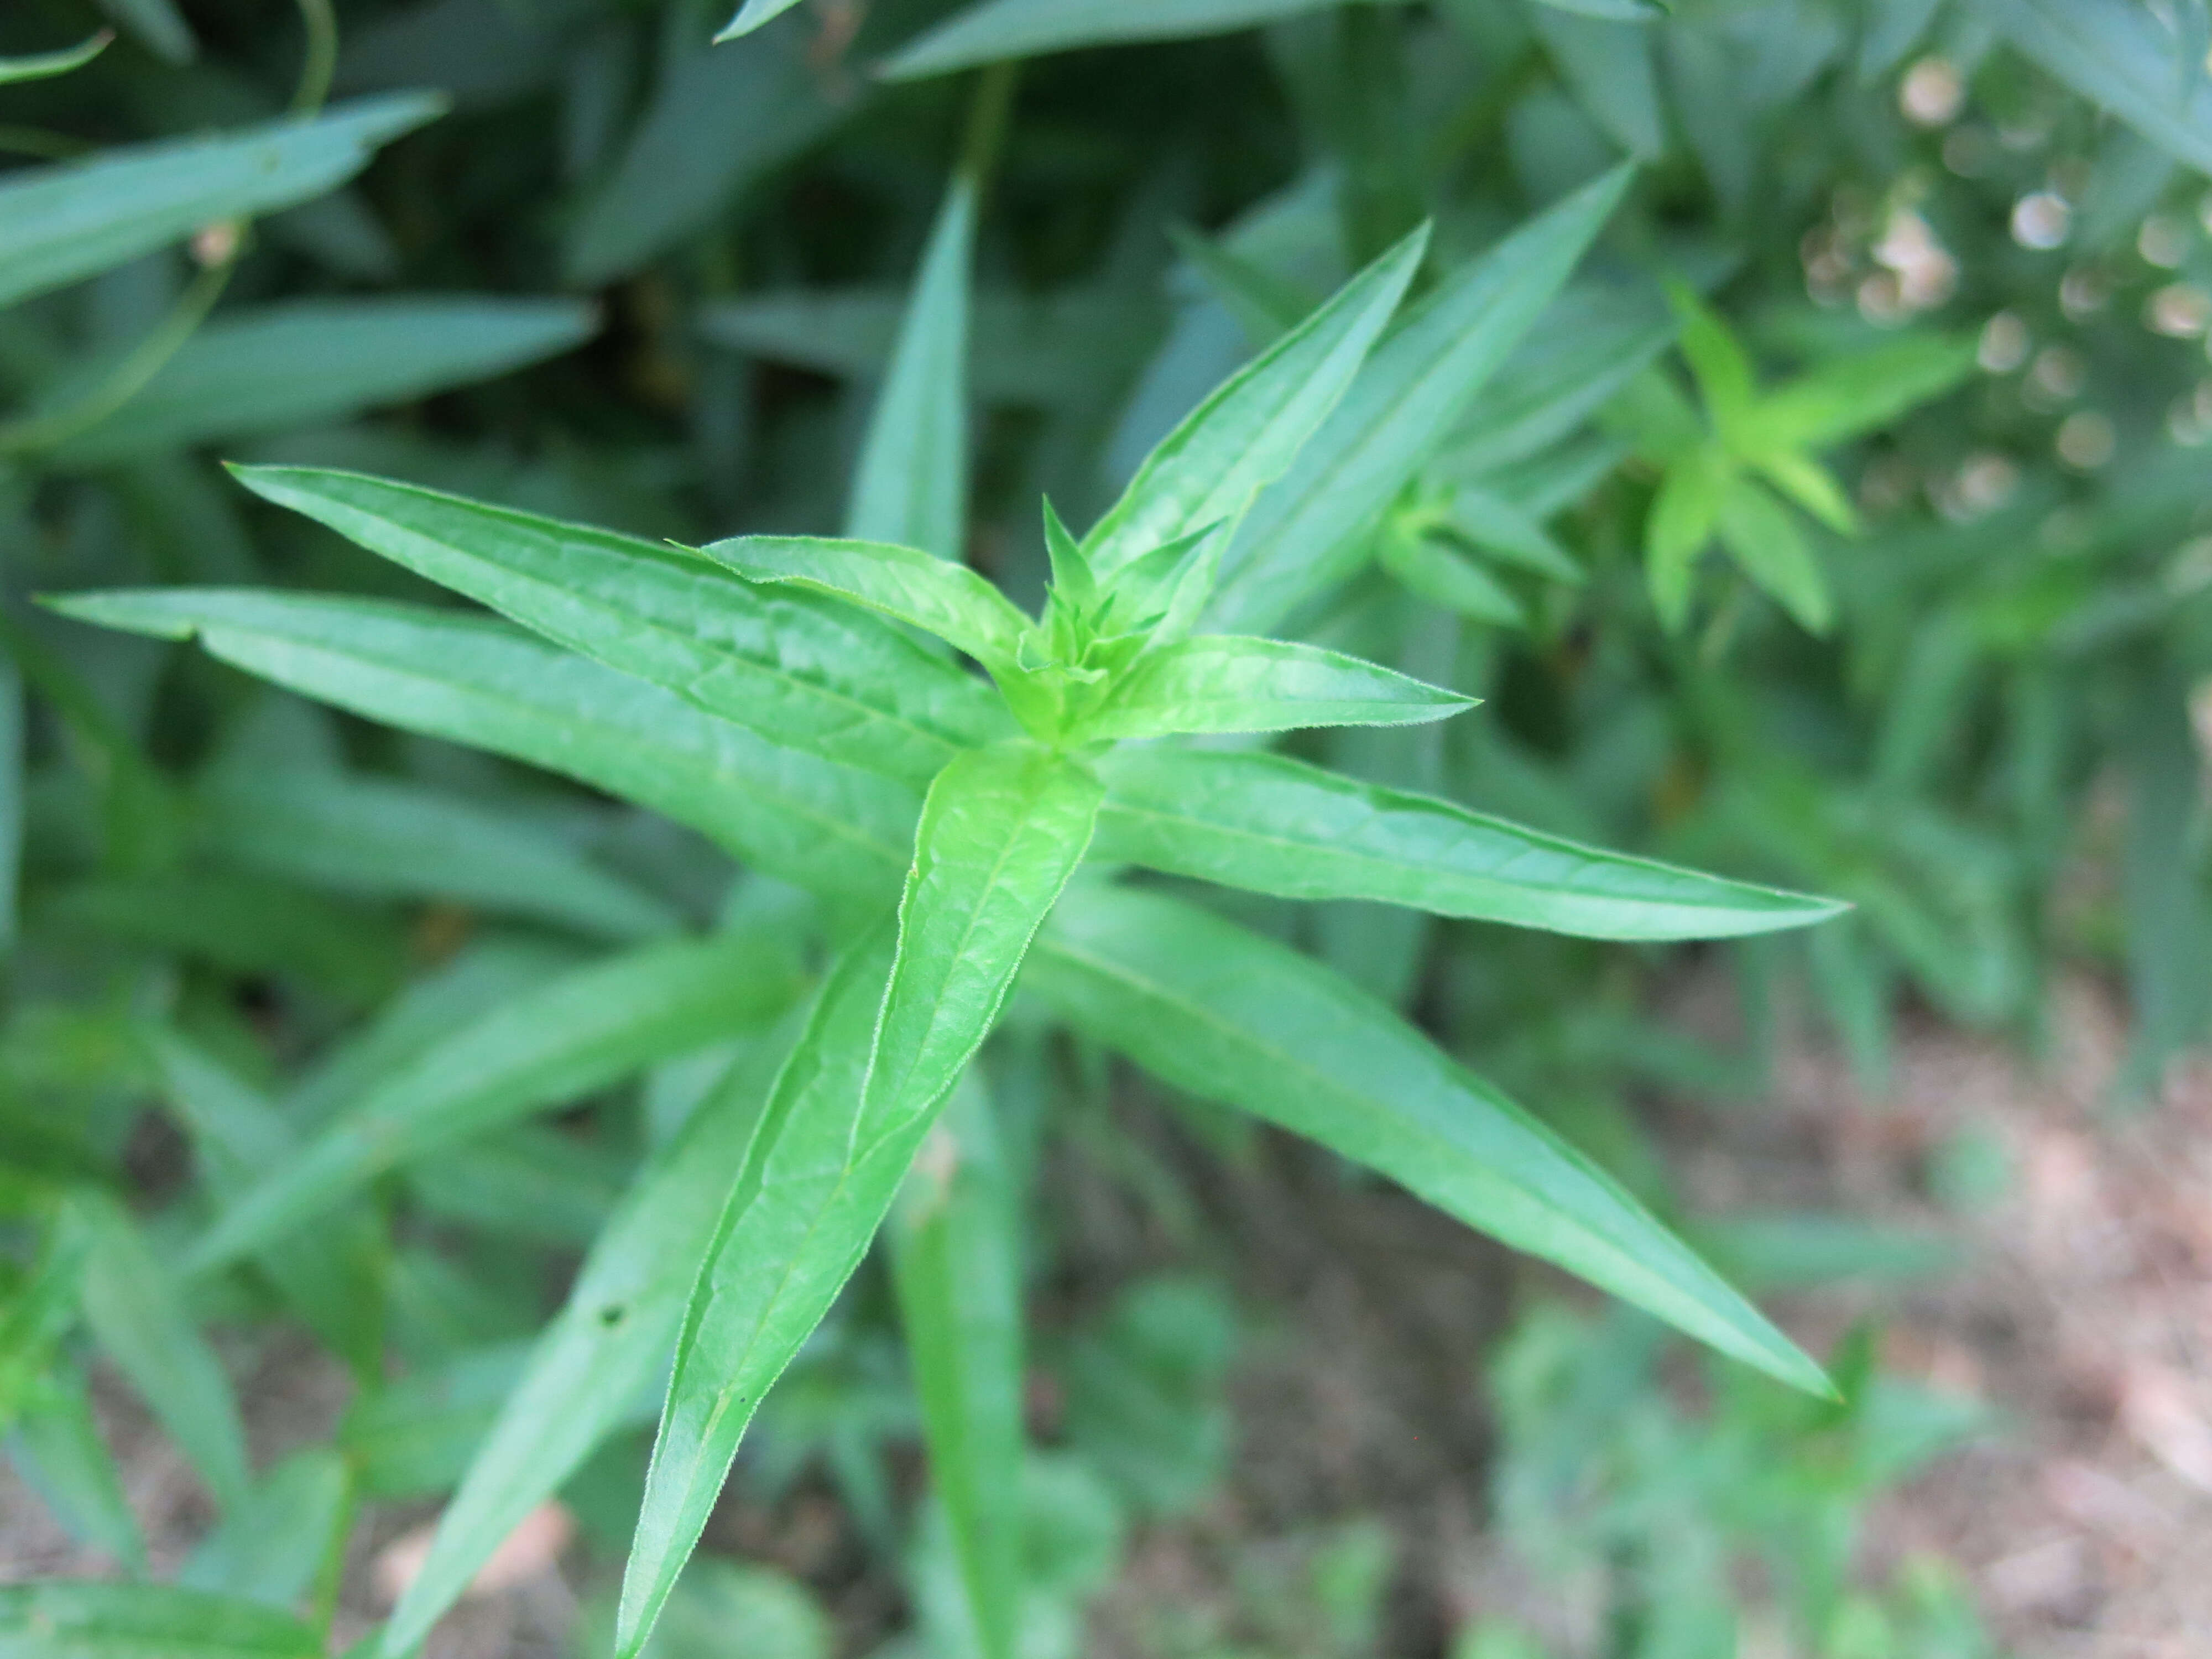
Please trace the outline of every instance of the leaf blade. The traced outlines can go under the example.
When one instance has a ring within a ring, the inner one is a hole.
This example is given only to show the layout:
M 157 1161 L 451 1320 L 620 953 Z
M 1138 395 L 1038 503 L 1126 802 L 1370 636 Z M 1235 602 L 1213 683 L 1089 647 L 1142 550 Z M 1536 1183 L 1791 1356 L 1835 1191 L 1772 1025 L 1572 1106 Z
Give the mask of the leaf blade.
M 1102 763 L 1109 787 L 1094 855 L 1299 900 L 1366 899 L 1582 937 L 1650 940 L 1730 937 L 1813 924 L 1843 910 L 1839 902 L 1769 890 L 1589 847 L 1520 827 L 1432 797 L 1365 782 L 1284 757 L 1194 750 L 1125 750 Z
M 1281 731 L 1316 726 L 1413 724 L 1446 718 L 1474 705 L 1476 700 L 1341 653 L 1289 641 L 1216 635 L 1151 649 L 1129 670 L 1105 703 L 1084 723 L 1085 736 L 1129 739 L 1170 734 Z
M 1030 620 L 980 574 L 914 548 L 875 542 L 811 537 L 747 536 L 718 541 L 701 550 L 704 556 L 747 579 L 760 583 L 786 583 L 853 602 L 940 637 L 984 664 L 1012 662 Z

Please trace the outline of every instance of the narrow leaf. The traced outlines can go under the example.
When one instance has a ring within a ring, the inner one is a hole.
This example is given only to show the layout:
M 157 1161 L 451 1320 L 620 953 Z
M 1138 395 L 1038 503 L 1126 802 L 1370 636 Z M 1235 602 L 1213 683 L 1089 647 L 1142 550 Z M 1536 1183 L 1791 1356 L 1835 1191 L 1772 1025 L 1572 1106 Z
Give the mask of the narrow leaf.
M 598 331 L 595 308 L 578 301 L 411 295 L 391 298 L 292 301 L 222 315 L 204 327 L 116 414 L 56 448 L 52 459 L 63 467 L 104 465 L 161 450 L 333 422 L 368 410 L 469 385 L 570 350 Z M 50 401 L 65 408 L 82 392 L 75 380 L 53 387 Z M 83 371 L 88 382 L 108 372 L 109 365 L 96 362 Z
M 697 1267 L 762 1121 L 769 1078 L 757 1060 L 733 1066 L 686 1121 L 682 1131 L 640 1176 L 585 1260 L 562 1310 L 547 1328 L 440 1522 L 428 1556 L 392 1613 L 380 1643 L 387 1659 L 410 1654 L 521 1519 L 559 1487 L 608 1433 L 639 1415 L 666 1364 Z
M 1687 617 L 1696 565 L 1711 541 L 1719 516 L 1723 497 L 1731 480 L 1731 470 L 1717 446 L 1705 445 L 1681 454 L 1666 470 L 1646 523 L 1646 579 L 1662 623 L 1671 630 L 1679 629 Z
M 11 174 L 0 186 L 0 307 L 66 285 L 181 239 L 211 222 L 262 213 L 321 195 L 359 173 L 376 147 L 436 117 L 443 105 L 434 96 L 409 94 L 356 101 L 313 118 L 295 118 L 214 137 L 107 150 L 90 159 Z
M 991 1103 L 972 1066 L 920 1152 L 902 1189 L 890 1225 L 895 1288 L 923 1422 L 932 1488 L 944 1511 L 983 1659 L 1012 1659 L 1024 1591 L 1022 1507 L 1006 1498 L 1021 1489 L 1024 1460 L 1023 1336 L 1018 1209 Z
M 0 1589 L 0 1653 L 10 1659 L 322 1659 L 325 1645 L 313 1631 L 287 1614 L 258 1602 L 173 1586 L 56 1581 Z
M 298 1451 L 278 1464 L 194 1551 L 176 1576 L 179 1585 L 238 1597 L 279 1608 L 293 1608 L 317 1585 L 331 1582 L 338 1565 L 352 1509 L 352 1475 L 343 1456 L 326 1446 Z
M 716 542 L 702 550 L 706 556 L 754 582 L 789 584 L 859 604 L 937 635 L 986 665 L 1011 662 L 1030 620 L 981 574 L 914 548 L 874 542 L 803 537 L 748 536 Z
M 1101 791 L 1095 776 L 1076 763 L 1024 747 L 980 750 L 955 761 L 933 785 L 917 833 L 915 862 L 900 908 L 896 952 L 886 971 L 882 930 L 852 950 L 834 974 L 771 1098 L 759 1149 L 734 1189 L 691 1297 L 622 1595 L 616 1648 L 625 1659 L 638 1653 L 708 1514 L 752 1411 L 836 1297 L 886 1213 L 917 1147 L 999 1012 L 1032 938 L 1088 844 Z
M 1878 429 L 1905 412 L 1945 392 L 1962 380 L 1973 368 L 1977 346 L 1972 338 L 1911 335 L 1874 349 L 1826 362 L 1764 398 L 1759 408 L 1756 433 L 1764 442 L 1778 447 L 1820 448 Z
M 1224 559 L 1212 614 L 1215 626 L 1263 631 L 1356 565 L 1364 551 L 1355 538 L 1386 509 L 1450 433 L 1474 397 L 1549 305 L 1625 191 L 1632 174 L 1622 167 L 1585 187 L 1519 229 L 1447 281 L 1376 348 L 1341 403 L 1303 451 L 1297 469 L 1262 492 Z
M 234 474 L 257 495 L 307 515 L 410 570 L 485 604 L 562 645 L 670 690 L 781 744 L 922 784 L 960 748 L 1004 735 L 1005 717 L 987 688 L 873 618 L 808 593 L 760 589 L 689 551 L 359 474 L 296 468 L 237 468 Z
M 1809 632 L 1824 633 L 1832 619 L 1832 602 L 1826 580 L 1811 543 L 1797 520 L 1763 488 L 1739 477 L 1722 492 L 1717 525 L 1722 541 L 1739 567 Z
M 1152 650 L 1138 660 L 1084 729 L 1088 738 L 1136 738 L 1176 733 L 1261 732 L 1325 726 L 1412 724 L 1446 718 L 1474 705 L 1475 700 L 1351 657 L 1298 643 L 1224 635 L 1206 635 Z
M 504 1005 L 418 1056 L 349 1108 L 317 1140 L 264 1178 L 226 1211 L 191 1253 L 191 1269 L 203 1272 L 265 1244 L 381 1172 L 532 1111 L 582 1097 L 654 1060 L 767 1022 L 788 1003 L 794 989 L 780 959 L 744 933 L 720 938 L 656 944 L 592 963 Z
M 2153 11 L 2124 0 L 1986 0 L 1986 8 L 2014 46 L 2052 76 L 2199 171 L 2212 171 L 2212 85 L 2201 75 L 2177 88 L 2172 39 Z
M 1070 893 L 1041 942 L 1026 982 L 1091 1036 L 1120 1050 L 1174 1085 L 1255 1114 L 1377 1170 L 1463 1222 L 1588 1279 L 1728 1353 L 1810 1393 L 1830 1393 L 1820 1370 L 1590 1161 L 1449 1057 L 1385 1006 L 1309 959 L 1209 914 L 1161 896 L 1107 889 Z
M 1582 937 L 1647 940 L 1731 937 L 1813 925 L 1847 908 L 1836 902 L 1759 887 L 1576 843 L 1472 811 L 1448 800 L 1371 784 L 1279 756 L 1157 748 L 1122 750 L 1101 764 L 1109 786 L 1093 855 L 1298 900 L 1364 899 Z
M 850 538 L 916 547 L 956 563 L 962 561 L 967 514 L 967 358 L 970 276 L 977 210 L 976 183 L 965 174 L 955 179 L 939 216 L 857 466 L 844 528 Z
M 210 851 L 228 861 L 310 884 L 368 897 L 441 898 L 497 913 L 533 917 L 606 939 L 628 941 L 677 930 L 681 920 L 665 902 L 591 862 L 528 820 L 409 781 L 296 769 L 240 769 L 211 778 L 198 793 L 203 834 Z
M 70 1197 L 68 1224 L 82 1231 L 88 1243 L 82 1286 L 85 1318 L 100 1344 L 131 1382 L 226 1510 L 245 1498 L 250 1486 L 242 1423 L 228 1378 L 191 1317 L 176 1279 L 120 1203 L 104 1192 L 87 1188 Z
M 448 610 L 243 590 L 115 590 L 50 601 L 55 610 L 85 621 L 173 639 L 198 635 L 211 654 L 291 690 L 391 725 L 511 756 L 580 779 L 695 827 L 752 865 L 812 890 L 849 900 L 892 890 L 904 865 L 919 797 L 902 785 L 765 742 L 744 729 L 698 711 L 672 693 L 530 639 L 501 623 Z
M 1114 507 L 1085 538 L 1083 549 L 1097 574 L 1105 580 L 1151 550 L 1216 523 L 1240 519 L 1257 490 L 1280 477 L 1341 399 L 1404 295 L 1426 251 L 1429 228 L 1424 225 L 1377 259 L 1283 338 L 1223 384 L 1154 448 Z
M 56 1365 L 39 1384 L 15 1421 L 6 1444 L 13 1467 L 72 1538 L 112 1556 L 132 1574 L 143 1577 L 148 1569 L 144 1543 L 116 1468 L 93 1414 L 85 1378 L 73 1365 Z

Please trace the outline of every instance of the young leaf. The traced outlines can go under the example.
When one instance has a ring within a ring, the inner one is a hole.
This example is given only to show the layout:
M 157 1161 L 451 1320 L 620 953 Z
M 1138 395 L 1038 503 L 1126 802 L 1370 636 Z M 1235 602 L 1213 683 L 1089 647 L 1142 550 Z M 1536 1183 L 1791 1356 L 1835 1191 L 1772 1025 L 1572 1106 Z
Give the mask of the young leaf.
M 256 215 L 321 195 L 360 172 L 376 147 L 436 117 L 444 106 L 434 95 L 407 94 L 358 101 L 313 118 L 293 118 L 240 132 L 103 152 L 94 158 L 9 175 L 0 185 L 0 307 L 64 286 L 184 238 L 210 222 Z
M 1100 764 L 1109 787 L 1093 855 L 1298 900 L 1366 899 L 1581 937 L 1648 940 L 1731 937 L 1808 926 L 1840 913 L 1840 902 L 1756 886 L 1585 846 L 1474 812 L 1446 800 L 1370 784 L 1283 757 L 1149 747 L 1117 751 Z
M 1822 1371 L 1596 1166 L 1377 1002 L 1309 959 L 1213 915 L 1162 896 L 1101 888 L 1070 893 L 1042 939 L 1026 983 L 1091 1037 L 1120 1050 L 1176 1087 L 1253 1113 L 1377 1170 L 1462 1221 L 1589 1279 L 1717 1348 L 1803 1390 L 1830 1394 Z
M 986 577 L 917 549 L 878 543 L 817 538 L 749 536 L 717 542 L 701 550 L 706 556 L 754 582 L 789 584 L 859 604 L 937 635 L 985 665 L 1011 663 L 1030 623 Z
M 1092 833 L 1103 786 L 1086 766 L 1024 744 L 973 752 L 951 763 L 932 786 L 917 833 L 915 860 L 900 905 L 898 947 L 872 1054 L 860 1134 L 863 1147 L 900 1132 L 942 1101 L 992 1027 L 1033 935 L 1083 855 Z
M 1033 750 L 982 750 L 955 761 L 933 785 L 922 817 L 890 960 L 884 928 L 851 949 L 825 985 L 814 1014 L 775 1087 L 755 1153 L 732 1192 L 691 1297 L 621 1598 L 616 1650 L 625 1659 L 638 1654 L 707 1518 L 750 1415 L 857 1265 L 944 1101 L 994 1021 L 1031 939 L 1087 845 L 1101 788 L 1093 775 L 1076 763 Z
M 1347 656 L 1299 643 L 1225 635 L 1206 635 L 1149 651 L 1134 664 L 1083 729 L 1088 738 L 1139 738 L 1168 734 L 1278 731 L 1319 726 L 1413 724 L 1446 718 L 1474 705 L 1476 700 Z
M 743 932 L 721 938 L 656 944 L 592 963 L 504 1005 L 421 1054 L 350 1107 L 318 1139 L 256 1183 L 200 1240 L 189 1259 L 193 1271 L 207 1271 L 283 1235 L 336 1198 L 402 1163 L 548 1105 L 577 1098 L 656 1060 L 765 1023 L 788 1004 L 795 988 L 776 956 Z
M 1263 631 L 1353 565 L 1364 550 L 1352 538 L 1389 506 L 1446 438 L 1477 393 L 1547 307 L 1617 204 L 1633 175 L 1624 167 L 1586 186 L 1517 230 L 1447 281 L 1376 348 L 1340 404 L 1303 450 L 1296 470 L 1261 493 L 1224 559 L 1211 614 L 1215 626 Z
M 904 866 L 919 797 L 902 784 L 768 743 L 744 729 L 695 709 L 672 693 L 530 639 L 500 623 L 448 610 L 273 592 L 211 589 L 112 590 L 49 601 L 53 609 L 84 621 L 173 639 L 198 635 L 211 654 L 289 689 L 387 724 L 510 756 L 578 778 L 691 825 L 758 868 L 812 890 L 850 900 L 892 890 Z
M 598 331 L 596 309 L 578 301 L 409 295 L 386 299 L 297 301 L 221 315 L 204 326 L 118 411 L 52 451 L 53 465 L 70 468 L 106 465 L 166 449 L 333 422 L 362 411 L 480 381 L 568 351 Z M 64 409 L 82 394 L 79 381 L 57 385 L 51 400 Z M 86 385 L 112 371 L 112 364 L 94 362 L 83 370 Z
M 203 836 L 210 852 L 228 861 L 308 884 L 369 897 L 439 897 L 495 912 L 532 917 L 606 939 L 633 940 L 678 930 L 681 920 L 664 901 L 593 864 L 537 824 L 455 796 L 396 779 L 350 776 L 310 768 L 240 769 L 210 778 L 198 793 Z
M 1756 391 L 1754 372 L 1748 356 L 1732 331 L 1686 284 L 1669 283 L 1669 299 L 1680 324 L 1680 343 L 1717 430 L 1732 449 L 1747 447 L 1761 435 L 1753 422 Z
M 258 495 L 313 518 L 397 563 L 487 605 L 556 642 L 667 689 L 780 744 L 922 785 L 958 750 L 1005 734 L 1005 717 L 988 688 L 873 618 L 808 593 L 760 590 L 689 551 L 358 474 L 294 468 L 235 468 L 235 476 Z
M 126 1210 L 106 1192 L 87 1188 L 71 1195 L 67 1223 L 88 1241 L 82 1284 L 84 1316 L 98 1340 L 171 1435 L 226 1510 L 244 1498 L 250 1486 L 243 1428 L 228 1378 L 195 1322 L 167 1264 L 157 1255 Z
M 314 1632 L 289 1615 L 258 1602 L 167 1585 L 54 1581 L 0 1589 L 0 1653 L 30 1659 L 322 1659 L 325 1645 Z
M 1377 561 L 1410 592 L 1426 600 L 1476 621 L 1506 627 L 1526 626 L 1527 611 L 1512 592 L 1480 565 L 1429 534 L 1385 534 L 1380 540 Z
M 966 374 L 969 283 L 977 209 L 976 182 L 965 174 L 955 179 L 939 216 L 856 469 L 844 529 L 850 538 L 916 547 L 956 563 L 961 562 L 965 531 L 968 463 Z
M 1024 1459 L 1023 1342 L 1018 1215 L 991 1102 L 971 1066 L 915 1161 L 890 1224 L 895 1288 L 922 1416 L 932 1489 L 945 1514 L 983 1659 L 1012 1659 L 1024 1589 L 1021 1507 L 1006 1498 L 1021 1489 Z
M 0 85 L 52 77 L 66 74 L 94 60 L 115 39 L 112 30 L 102 29 L 75 46 L 48 52 L 0 58 Z
M 1257 491 L 1282 475 L 1342 398 L 1399 303 L 1425 253 L 1429 229 L 1425 224 L 1369 266 L 1297 327 L 1218 388 L 1152 452 L 1114 507 L 1085 538 L 1084 550 L 1095 572 L 1104 581 L 1157 545 L 1178 539 L 1211 524 L 1239 519 Z
M 1337 0 L 1119 0 L 1109 6 L 1091 0 L 985 0 L 921 35 L 887 61 L 878 72 L 890 80 L 921 78 L 997 61 L 1097 45 L 1188 38 L 1243 29 L 1330 6 Z M 750 4 L 776 5 L 778 0 L 749 0 Z
M 1917 335 L 1903 337 L 1874 349 L 1826 362 L 1770 394 L 1759 404 L 1754 435 L 1765 446 L 1817 449 L 1878 429 L 1906 411 L 1942 394 L 1966 376 L 1975 364 L 1976 343 L 1972 338 Z
M 586 1256 L 562 1310 L 549 1325 L 440 1521 L 428 1558 L 391 1615 L 380 1650 L 389 1659 L 411 1654 L 491 1554 L 527 1513 L 557 1489 L 609 1432 L 636 1415 L 666 1363 L 696 1270 L 761 1123 L 769 1079 L 757 1058 L 732 1066 L 687 1120 L 680 1133 L 640 1176 Z
M 1741 568 L 1811 633 L 1825 633 L 1832 617 L 1832 603 L 1826 580 L 1813 548 L 1796 520 L 1762 487 L 1739 476 L 1723 489 L 1717 525 L 1723 543 Z
M 343 1456 L 326 1446 L 299 1450 L 277 1465 L 194 1551 L 177 1574 L 176 1583 L 183 1587 L 227 1595 L 280 1608 L 292 1609 L 314 1586 L 333 1583 L 352 1510 L 352 1475 Z

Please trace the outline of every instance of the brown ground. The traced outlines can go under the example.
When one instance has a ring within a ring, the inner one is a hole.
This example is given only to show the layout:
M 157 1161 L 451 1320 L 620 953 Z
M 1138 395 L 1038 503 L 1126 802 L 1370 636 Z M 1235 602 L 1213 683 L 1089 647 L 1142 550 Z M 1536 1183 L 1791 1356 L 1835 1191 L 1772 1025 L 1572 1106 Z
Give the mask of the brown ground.
M 1784 1062 L 1772 1100 L 1753 1106 L 1668 1105 L 1669 1142 L 1694 1148 L 1681 1172 L 1700 1209 L 1823 1205 L 1949 1229 L 1963 1242 L 1965 1266 L 1937 1282 L 1883 1295 L 1889 1365 L 1996 1407 L 2003 1434 L 1950 1459 L 1883 1504 L 1869 1532 L 1878 1562 L 1932 1549 L 1965 1569 L 1994 1627 L 2021 1659 L 2197 1659 L 2212 1651 L 2212 1066 L 2180 1069 L 2154 1109 L 2117 1114 L 2105 1095 L 2121 1038 L 2110 1004 L 2093 988 L 2075 984 L 2061 995 L 2051 1056 L 2032 1066 L 1997 1043 L 1929 1026 L 1908 1033 L 1886 1099 L 1863 1100 L 1833 1057 L 1801 1048 Z M 1379 1514 L 1401 1543 L 1387 1647 L 1392 1654 L 1436 1654 L 1453 1622 L 1516 1600 L 1515 1577 L 1480 1526 L 1486 1426 L 1478 1381 L 1482 1348 L 1502 1319 L 1511 1272 L 1498 1253 L 1408 1200 L 1342 1182 L 1284 1144 L 1267 1141 L 1252 1168 L 1204 1184 L 1199 1237 L 1237 1240 L 1232 1269 L 1248 1301 L 1267 1310 L 1237 1385 L 1241 1447 L 1231 1488 L 1200 1519 L 1139 1538 L 1125 1578 L 1102 1610 L 1093 1654 L 1119 1659 L 1141 1609 L 1222 1600 L 1231 1561 L 1322 1520 Z M 195 1481 L 121 1391 L 102 1389 L 103 1413 L 160 1566 L 174 1565 L 208 1517 Z M 434 1644 L 434 1659 L 554 1654 L 575 1599 L 556 1564 L 514 1589 L 466 1603 Z M 240 1364 L 258 1455 L 296 1443 L 336 1411 L 342 1386 L 310 1355 L 281 1346 Z M 1994 1139 L 2014 1173 L 2002 1197 L 1962 1221 L 1923 1195 L 1930 1151 L 1967 1129 Z M 61 1537 L 0 1464 L 0 1582 L 101 1570 Z M 1137 1218 L 1107 1183 L 1077 1182 L 1062 1213 L 1119 1266 L 1176 1253 L 1173 1218 Z M 715 1535 L 755 1541 L 802 1568 L 849 1557 L 823 1498 L 803 1493 L 780 1514 L 725 1514 Z M 1784 1304 L 1785 1321 L 1818 1351 L 1864 1304 L 1832 1292 Z M 358 1553 L 349 1626 L 374 1614 L 374 1559 L 418 1514 L 384 1517 Z M 863 1575 L 838 1591 L 848 1628 L 883 1618 L 888 1587 Z

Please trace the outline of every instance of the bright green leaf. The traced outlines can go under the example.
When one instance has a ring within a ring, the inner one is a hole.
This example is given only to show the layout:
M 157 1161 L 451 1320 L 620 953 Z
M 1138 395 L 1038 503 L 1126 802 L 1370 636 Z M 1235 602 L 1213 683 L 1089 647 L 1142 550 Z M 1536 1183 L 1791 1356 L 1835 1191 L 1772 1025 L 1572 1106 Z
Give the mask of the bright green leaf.
M 0 1589 L 0 1655 L 8 1659 L 323 1659 L 324 1644 L 315 1632 L 292 1617 L 255 1601 L 166 1585 L 52 1582 Z
M 1127 890 L 1080 890 L 1066 896 L 1042 940 L 1026 982 L 1093 1038 L 1117 1048 L 1174 1085 L 1273 1121 L 1385 1175 L 1460 1220 L 1588 1279 L 1735 1357 L 1814 1394 L 1830 1393 L 1822 1371 L 1591 1162 L 1440 1050 L 1389 1009 L 1297 952 L 1171 898 Z
M 878 543 L 806 537 L 746 536 L 714 543 L 702 550 L 705 556 L 752 581 L 789 584 L 854 602 L 939 636 L 985 664 L 1012 662 L 1030 620 L 980 574 L 916 549 Z
M 1696 565 L 1712 538 L 1733 474 L 1717 446 L 1707 445 L 1684 453 L 1667 468 L 1654 501 L 1646 526 L 1645 553 L 1647 580 L 1661 621 L 1669 630 L 1678 629 L 1687 618 Z
M 1778 602 L 1809 632 L 1825 633 L 1832 617 L 1832 603 L 1828 586 L 1812 544 L 1796 520 L 1762 487 L 1739 477 L 1728 483 L 1721 494 L 1717 525 L 1720 538 L 1736 563 L 1754 583 Z
M 1097 575 L 1107 580 L 1149 550 L 1214 524 L 1240 519 L 1256 491 L 1281 476 L 1342 398 L 1402 298 L 1426 251 L 1429 230 L 1425 224 L 1376 261 L 1290 332 L 1218 387 L 1152 452 L 1115 505 L 1085 539 L 1084 550 Z
M 919 798 L 902 785 L 768 743 L 743 728 L 696 710 L 672 693 L 538 642 L 496 622 L 448 610 L 244 590 L 113 590 L 51 601 L 54 609 L 82 620 L 173 639 L 198 635 L 212 654 L 289 689 L 389 724 L 508 755 L 576 777 L 694 826 L 750 863 L 811 890 L 849 898 L 891 890 L 902 869 Z
M 1812 925 L 1841 911 L 1838 902 L 1747 884 L 1545 836 L 1438 799 L 1370 784 L 1279 756 L 1154 748 L 1122 750 L 1101 764 L 1109 786 L 1094 855 L 1298 900 L 1365 899 L 1583 937 L 1644 940 L 1729 937 Z
M 1146 652 L 1116 684 L 1111 696 L 1084 725 L 1087 738 L 1135 738 L 1180 733 L 1279 731 L 1320 726 L 1413 724 L 1445 718 L 1473 706 L 1476 700 L 1337 653 L 1293 642 L 1224 635 L 1206 635 Z
M 1449 434 L 1480 389 L 1544 312 L 1626 191 L 1632 173 L 1624 167 L 1607 174 L 1522 227 L 1449 278 L 1377 347 L 1336 410 L 1301 452 L 1297 468 L 1261 494 L 1224 559 L 1212 613 L 1217 626 L 1263 630 L 1357 565 L 1365 549 L 1358 536 L 1390 505 Z
M 1952 389 L 1973 369 L 1977 347 L 1972 338 L 1912 334 L 1871 350 L 1825 362 L 1768 396 L 1759 405 L 1754 436 L 1764 443 L 1778 447 L 1820 448 L 1876 430 L 1908 410 Z

